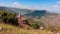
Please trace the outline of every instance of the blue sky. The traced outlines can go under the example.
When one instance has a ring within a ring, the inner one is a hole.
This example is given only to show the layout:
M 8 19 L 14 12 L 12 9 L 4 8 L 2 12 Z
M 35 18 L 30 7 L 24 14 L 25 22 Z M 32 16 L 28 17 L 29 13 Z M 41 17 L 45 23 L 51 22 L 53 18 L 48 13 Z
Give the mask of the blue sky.
M 16 2 L 27 5 L 36 5 L 47 6 L 54 4 L 58 1 L 60 0 L 0 0 L 0 3 L 12 4 L 12 3 Z
M 55 11 L 59 11 L 60 13 L 60 0 L 0 0 L 0 6 L 13 7 L 25 9 L 33 9 L 44 10 L 45 9 L 46 10 Z

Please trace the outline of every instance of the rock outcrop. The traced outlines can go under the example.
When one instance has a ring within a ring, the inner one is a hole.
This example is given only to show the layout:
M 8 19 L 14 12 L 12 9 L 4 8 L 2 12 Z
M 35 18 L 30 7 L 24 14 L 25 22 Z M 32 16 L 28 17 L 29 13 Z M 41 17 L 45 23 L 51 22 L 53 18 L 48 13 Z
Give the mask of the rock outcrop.
M 19 14 L 17 17 L 19 25 L 19 27 L 23 27 L 22 28 L 26 26 L 24 25 L 29 25 L 27 18 Z

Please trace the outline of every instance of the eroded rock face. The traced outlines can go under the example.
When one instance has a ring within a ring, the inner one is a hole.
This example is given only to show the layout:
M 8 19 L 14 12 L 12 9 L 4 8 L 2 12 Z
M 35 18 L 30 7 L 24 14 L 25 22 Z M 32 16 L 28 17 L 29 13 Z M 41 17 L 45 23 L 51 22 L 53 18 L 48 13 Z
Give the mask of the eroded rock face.
M 27 18 L 21 15 L 18 15 L 17 18 L 18 19 L 19 27 L 25 27 L 25 25 L 28 25 L 28 21 Z
M 46 17 L 43 19 L 43 23 L 47 26 L 49 25 L 60 26 L 60 15 L 55 15 L 57 16 L 50 16 Z

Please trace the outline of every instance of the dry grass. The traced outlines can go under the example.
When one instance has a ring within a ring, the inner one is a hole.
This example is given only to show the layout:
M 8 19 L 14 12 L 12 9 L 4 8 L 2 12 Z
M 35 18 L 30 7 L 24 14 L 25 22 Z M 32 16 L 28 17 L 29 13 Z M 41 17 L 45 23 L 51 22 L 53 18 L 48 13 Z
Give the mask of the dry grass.
M 0 30 L 0 34 L 48 34 L 48 31 L 44 30 L 37 30 L 31 29 L 33 30 L 28 30 L 16 27 L 17 26 L 7 25 L 9 24 L 4 24 L 0 23 L 0 27 L 1 27 L 5 28 L 1 31 Z

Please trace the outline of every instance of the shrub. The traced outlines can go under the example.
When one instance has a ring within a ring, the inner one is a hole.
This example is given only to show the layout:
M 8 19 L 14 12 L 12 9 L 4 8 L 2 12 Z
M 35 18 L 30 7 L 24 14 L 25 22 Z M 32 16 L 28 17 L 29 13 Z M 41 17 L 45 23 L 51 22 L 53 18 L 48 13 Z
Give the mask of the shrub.
M 33 19 L 28 19 L 28 21 L 32 28 L 37 29 L 39 29 L 41 25 L 42 26 L 44 27 L 44 24 L 43 23 L 38 21 L 34 21 Z
M 4 12 L 6 11 L 1 11 L 0 9 L 0 20 L 2 20 L 5 24 L 8 23 L 6 24 L 18 25 L 17 21 L 16 17 L 15 19 L 16 14 L 8 11 Z

